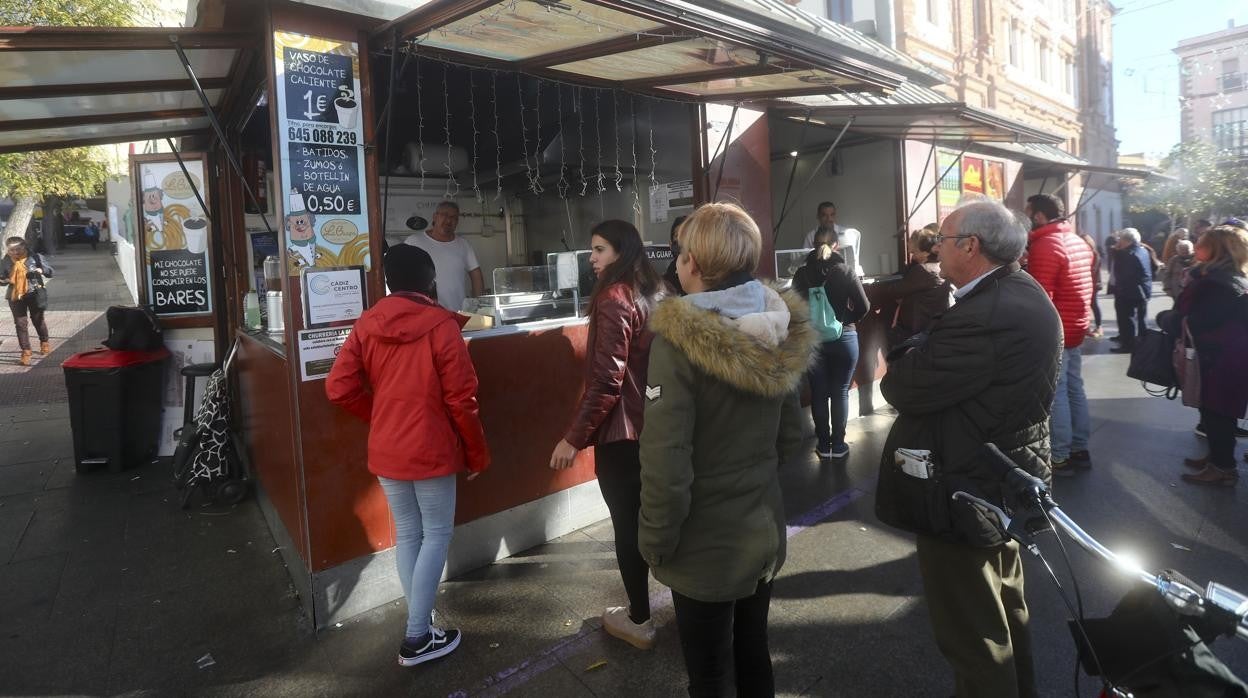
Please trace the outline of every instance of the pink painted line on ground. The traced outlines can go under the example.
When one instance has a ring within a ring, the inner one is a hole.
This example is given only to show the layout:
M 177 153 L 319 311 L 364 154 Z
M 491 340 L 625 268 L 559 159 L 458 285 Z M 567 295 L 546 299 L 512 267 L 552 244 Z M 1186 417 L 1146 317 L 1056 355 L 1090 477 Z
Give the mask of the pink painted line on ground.
M 560 659 L 569 657 L 584 647 L 601 628 L 587 625 L 576 634 L 563 639 L 543 651 L 480 681 L 473 690 L 460 689 L 448 694 L 448 698 L 467 698 L 474 695 L 489 698 L 505 695 L 522 686 L 559 664 Z M 790 539 L 797 534 L 827 519 L 866 494 L 863 490 L 851 488 L 836 495 L 792 520 L 786 528 L 786 539 Z M 664 588 L 650 596 L 652 613 L 672 605 L 671 589 Z

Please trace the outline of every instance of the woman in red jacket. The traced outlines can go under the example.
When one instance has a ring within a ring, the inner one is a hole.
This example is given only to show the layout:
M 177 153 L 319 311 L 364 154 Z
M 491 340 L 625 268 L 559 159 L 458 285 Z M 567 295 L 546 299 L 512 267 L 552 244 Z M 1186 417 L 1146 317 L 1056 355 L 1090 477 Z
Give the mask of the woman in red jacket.
M 655 632 L 650 616 L 648 588 L 649 567 L 639 553 L 637 543 L 641 485 L 638 439 L 642 428 L 649 349 L 653 335 L 646 327 L 647 318 L 660 297 L 663 283 L 645 256 L 640 235 L 634 226 L 622 220 L 607 220 L 592 229 L 590 262 L 598 279 L 590 303 L 586 388 L 571 428 L 554 449 L 550 462 L 551 469 L 569 468 L 579 450 L 595 445 L 595 465 L 599 486 L 610 513 L 614 530 L 616 557 L 630 605 L 607 608 L 602 618 L 606 632 L 641 649 L 653 648 Z
M 461 317 L 437 305 L 434 263 L 427 252 L 411 245 L 395 245 L 384 258 L 385 277 L 392 292 L 360 317 L 335 361 L 325 387 L 330 400 L 370 423 L 367 466 L 378 478 L 388 501 L 395 524 L 397 567 L 408 606 L 407 630 L 399 651 L 399 665 L 411 666 L 449 654 L 460 644 L 461 631 L 432 627 L 431 616 L 453 529 L 457 474 L 467 469 L 469 481 L 489 466 L 489 456 L 478 412 L 476 374 L 461 334 Z

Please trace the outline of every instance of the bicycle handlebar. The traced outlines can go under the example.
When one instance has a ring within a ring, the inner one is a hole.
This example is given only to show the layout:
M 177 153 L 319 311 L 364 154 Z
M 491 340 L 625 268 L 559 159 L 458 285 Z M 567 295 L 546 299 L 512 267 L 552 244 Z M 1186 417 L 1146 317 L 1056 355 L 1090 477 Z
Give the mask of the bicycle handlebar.
M 982 454 L 993 469 L 1001 473 L 1003 486 L 1017 508 L 1039 516 L 1047 515 L 1047 520 L 1087 552 L 1153 588 L 1180 614 L 1212 620 L 1222 630 L 1248 642 L 1248 596 L 1211 581 L 1204 593 L 1166 573 L 1155 574 L 1146 570 L 1130 558 L 1113 552 L 1084 530 L 1055 503 L 1045 482 L 1021 469 L 993 444 L 989 443 L 982 448 Z M 1012 518 L 1001 508 L 964 491 L 953 493 L 953 500 L 967 503 L 995 522 L 1004 534 L 1030 548 L 1035 547 L 1014 524 L 1017 517 Z

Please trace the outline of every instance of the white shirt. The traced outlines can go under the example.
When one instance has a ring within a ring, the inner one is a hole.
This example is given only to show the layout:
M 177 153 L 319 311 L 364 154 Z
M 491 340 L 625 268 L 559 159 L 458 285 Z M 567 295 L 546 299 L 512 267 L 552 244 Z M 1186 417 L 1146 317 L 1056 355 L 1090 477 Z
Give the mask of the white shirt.
M 844 227 L 838 224 L 834 224 L 838 242 L 838 251 L 845 259 L 848 267 L 860 278 L 864 275 L 860 262 L 861 233 L 857 229 Z M 807 233 L 803 242 L 804 248 L 813 248 L 815 237 L 820 228 L 816 227 Z
M 954 300 L 959 300 L 969 293 L 985 278 L 1001 268 L 1001 266 L 996 266 L 977 277 L 953 292 Z
M 480 267 L 472 247 L 464 238 L 457 236 L 449 242 L 443 242 L 432 239 L 426 232 L 417 232 L 405 239 L 404 243 L 421 248 L 428 252 L 435 266 L 437 295 L 439 304 L 445 308 L 454 312 L 462 310 L 463 302 L 468 296 L 470 289 L 467 273 Z

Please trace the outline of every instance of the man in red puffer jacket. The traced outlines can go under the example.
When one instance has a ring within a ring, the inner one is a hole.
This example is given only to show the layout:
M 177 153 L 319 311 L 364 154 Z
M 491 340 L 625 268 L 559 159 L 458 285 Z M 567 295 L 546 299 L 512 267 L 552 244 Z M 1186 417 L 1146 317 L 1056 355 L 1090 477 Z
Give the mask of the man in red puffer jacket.
M 1052 469 L 1056 476 L 1073 475 L 1074 468 L 1087 469 L 1092 467 L 1088 447 L 1090 420 L 1081 370 L 1081 345 L 1090 328 L 1090 305 L 1094 291 L 1092 272 L 1094 260 L 1092 249 L 1075 233 L 1070 223 L 1066 221 L 1062 202 L 1052 195 L 1040 194 L 1028 198 L 1025 212 L 1032 224 L 1028 249 L 1028 271 L 1045 290 L 1059 313 L 1063 325 L 1064 347 L 1051 417 Z

